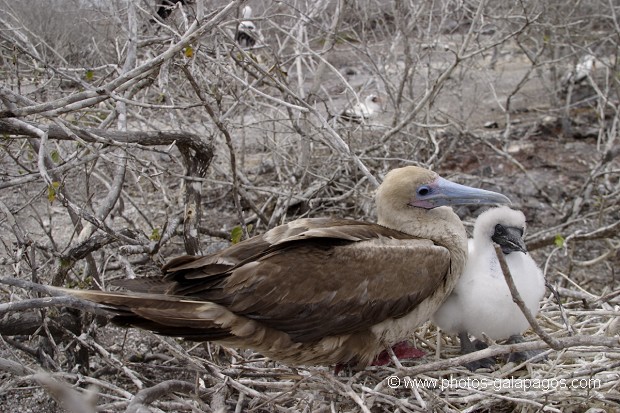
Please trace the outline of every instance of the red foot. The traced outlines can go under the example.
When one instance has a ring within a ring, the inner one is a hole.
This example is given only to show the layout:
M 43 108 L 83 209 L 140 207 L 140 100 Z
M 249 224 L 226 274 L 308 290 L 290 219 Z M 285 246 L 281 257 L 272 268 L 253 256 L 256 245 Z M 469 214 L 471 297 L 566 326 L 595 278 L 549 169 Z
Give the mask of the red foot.
M 410 345 L 407 341 L 403 341 L 393 346 L 392 349 L 396 357 L 400 360 L 406 359 L 419 358 L 424 356 L 427 354 L 425 352 L 414 347 Z M 383 366 L 389 364 L 391 360 L 390 356 L 387 351 L 384 350 L 377 356 L 371 365 L 378 366 Z
M 346 367 L 348 367 L 348 364 L 342 363 L 338 363 L 334 368 L 334 375 L 336 375 L 336 377 L 339 373 L 341 371 Z
M 407 341 L 403 341 L 392 346 L 392 351 L 399 360 L 417 358 L 421 358 L 427 354 L 423 351 L 418 349 L 410 345 Z M 389 364 L 391 361 L 390 354 L 385 350 L 379 353 L 371 364 L 373 366 L 383 366 Z M 346 367 L 351 367 L 355 363 L 338 363 L 334 369 L 334 374 L 336 375 Z

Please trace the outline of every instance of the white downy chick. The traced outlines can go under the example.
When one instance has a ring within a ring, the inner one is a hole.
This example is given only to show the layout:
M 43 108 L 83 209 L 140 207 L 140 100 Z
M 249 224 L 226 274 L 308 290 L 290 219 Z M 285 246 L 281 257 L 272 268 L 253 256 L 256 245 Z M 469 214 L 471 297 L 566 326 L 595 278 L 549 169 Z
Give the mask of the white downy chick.
M 433 317 L 433 322 L 444 331 L 451 334 L 458 334 L 461 340 L 461 351 L 465 353 L 475 350 L 467 335 L 470 334 L 477 338 L 482 338 L 482 333 L 494 340 L 510 339 L 516 342 L 530 325 L 517 305 L 513 302 L 511 294 L 502 272 L 493 246 L 494 242 L 500 245 L 518 291 L 528 309 L 534 316 L 538 313 L 540 303 L 545 291 L 545 281 L 541 270 L 527 252 L 523 239 L 525 228 L 525 217 L 523 213 L 504 206 L 487 210 L 478 217 L 475 223 L 473 238 L 469 240 L 468 260 L 462 275 L 453 291 Z M 484 362 L 479 365 L 475 363 L 468 367 L 488 366 L 489 362 Z

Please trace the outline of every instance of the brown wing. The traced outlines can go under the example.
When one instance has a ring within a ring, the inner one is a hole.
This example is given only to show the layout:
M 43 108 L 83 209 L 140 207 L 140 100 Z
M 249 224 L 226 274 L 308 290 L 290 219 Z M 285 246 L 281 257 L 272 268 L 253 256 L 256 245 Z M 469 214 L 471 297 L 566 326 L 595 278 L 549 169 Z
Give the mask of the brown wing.
M 245 241 L 212 256 L 196 258 L 180 258 L 168 264 L 165 269 L 169 272 L 166 278 L 173 283 L 167 293 L 219 304 L 238 315 L 242 315 L 288 334 L 296 341 L 310 342 L 328 335 L 346 334 L 366 329 L 388 318 L 396 318 L 406 314 L 427 297 L 443 282 L 449 269 L 450 257 L 447 248 L 378 225 L 348 220 L 304 219 L 276 228 L 262 236 Z
M 351 241 L 356 241 L 372 237 L 373 227 L 378 227 L 394 233 L 393 237 L 401 237 L 410 238 L 408 235 L 382 227 L 360 221 L 342 219 L 322 218 L 313 218 L 311 219 L 299 219 L 274 228 L 262 235 L 251 238 L 231 246 L 219 252 L 206 256 L 180 256 L 169 261 L 162 269 L 165 272 L 172 274 L 168 279 L 174 279 L 175 273 L 185 270 L 189 270 L 183 274 L 184 279 L 190 277 L 190 270 L 200 269 L 200 278 L 210 274 L 219 274 L 244 262 L 264 254 L 270 247 L 292 241 L 313 238 L 339 238 Z

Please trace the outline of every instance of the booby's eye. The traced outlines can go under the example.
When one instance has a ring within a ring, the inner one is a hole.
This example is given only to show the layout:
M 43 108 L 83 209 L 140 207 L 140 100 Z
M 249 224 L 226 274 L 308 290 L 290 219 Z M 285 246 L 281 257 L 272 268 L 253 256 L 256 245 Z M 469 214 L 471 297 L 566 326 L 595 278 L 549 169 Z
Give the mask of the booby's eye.
M 417 189 L 417 194 L 420 196 L 425 196 L 429 194 L 430 194 L 431 190 L 428 186 L 422 186 Z
M 505 228 L 505 227 L 500 224 L 497 224 L 495 227 L 495 234 L 499 236 L 505 235 L 507 232 Z

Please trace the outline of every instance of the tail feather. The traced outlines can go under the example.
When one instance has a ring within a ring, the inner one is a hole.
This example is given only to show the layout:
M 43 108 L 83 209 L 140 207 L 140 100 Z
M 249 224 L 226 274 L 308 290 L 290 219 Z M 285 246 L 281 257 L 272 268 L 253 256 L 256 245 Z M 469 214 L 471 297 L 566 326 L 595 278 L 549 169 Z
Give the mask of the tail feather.
M 113 323 L 124 326 L 132 326 L 153 331 L 160 334 L 172 336 L 184 337 L 197 341 L 220 341 L 231 337 L 231 327 L 239 317 L 230 312 L 226 308 L 214 303 L 190 300 L 179 297 L 160 294 L 133 292 L 112 292 L 58 288 L 69 295 L 99 304 L 111 312 Z
M 62 293 L 99 304 L 111 313 L 111 319 L 115 324 L 146 329 L 162 335 L 180 337 L 194 341 L 210 341 L 233 347 L 250 348 L 268 357 L 292 364 L 324 364 L 356 362 L 361 366 L 369 365 L 377 351 L 378 344 L 372 334 L 357 334 L 325 337 L 315 342 L 303 343 L 293 341 L 287 333 L 270 327 L 256 320 L 235 314 L 222 305 L 207 301 L 199 301 L 163 294 L 94 291 L 57 288 Z

